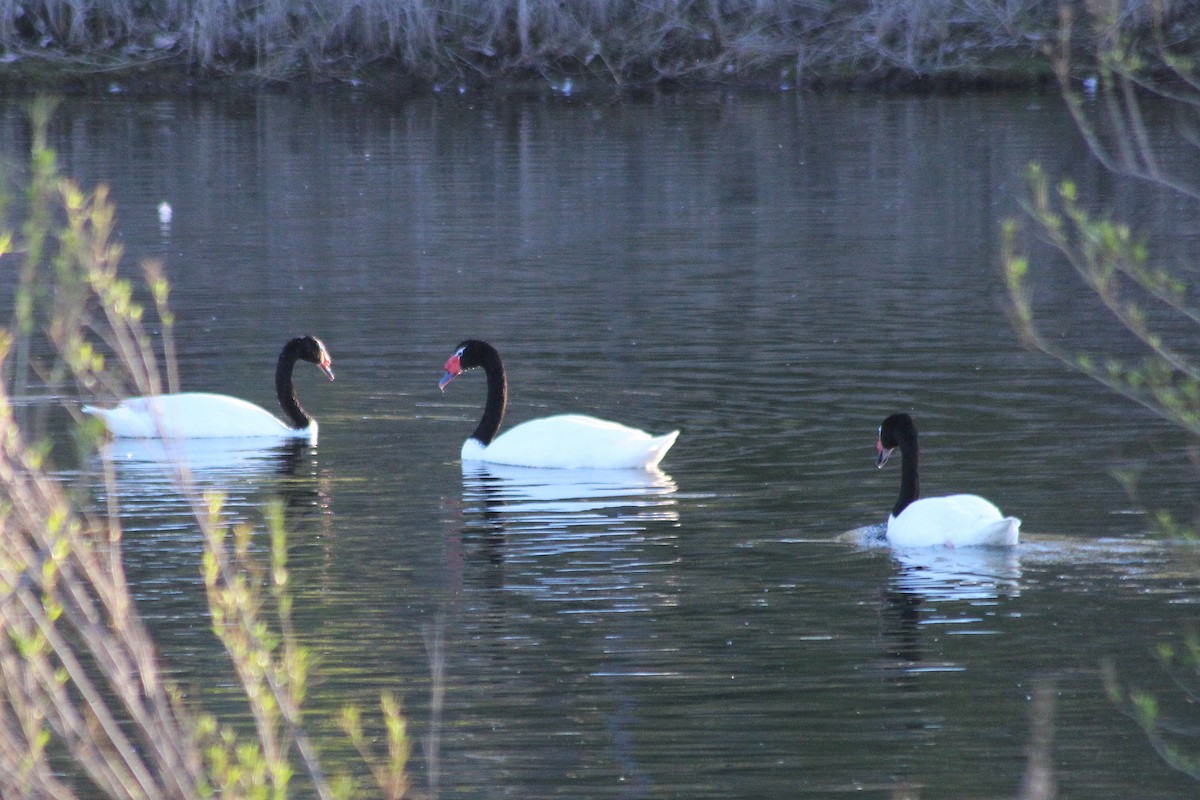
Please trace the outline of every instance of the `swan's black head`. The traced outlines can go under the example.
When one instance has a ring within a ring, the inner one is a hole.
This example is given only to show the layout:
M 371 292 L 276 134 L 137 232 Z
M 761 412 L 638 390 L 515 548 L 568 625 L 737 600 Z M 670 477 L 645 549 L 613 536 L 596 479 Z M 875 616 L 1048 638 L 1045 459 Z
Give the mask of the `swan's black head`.
M 877 467 L 881 468 L 886 464 L 893 450 L 903 441 L 915 439 L 916 435 L 915 425 L 911 417 L 905 413 L 898 413 L 888 416 L 879 427 L 877 446 Z
M 454 379 L 467 370 L 482 366 L 491 359 L 498 359 L 498 353 L 489 343 L 480 340 L 468 339 L 460 343 L 454 352 L 444 365 L 444 373 L 438 384 L 441 390 Z
M 290 354 L 296 359 L 315 364 L 323 371 L 330 380 L 334 380 L 334 374 L 331 367 L 331 359 L 323 343 L 314 336 L 304 336 L 292 339 L 285 345 L 284 354 Z

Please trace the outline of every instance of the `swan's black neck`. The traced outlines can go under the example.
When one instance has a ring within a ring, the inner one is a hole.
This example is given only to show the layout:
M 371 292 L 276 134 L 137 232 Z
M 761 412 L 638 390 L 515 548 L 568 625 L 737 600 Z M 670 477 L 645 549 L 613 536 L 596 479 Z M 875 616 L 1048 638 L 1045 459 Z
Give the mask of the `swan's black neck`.
M 275 381 L 278 400 L 289 421 L 291 427 L 298 430 L 308 427 L 313 418 L 300 404 L 296 395 L 293 379 L 293 374 L 295 363 L 300 357 L 300 346 L 297 340 L 293 340 L 286 345 L 280 354 L 277 364 Z
M 502 422 L 507 402 L 507 387 L 505 371 L 500 356 L 494 348 L 484 342 L 478 353 L 478 364 L 485 372 L 487 380 L 487 398 L 484 413 L 477 427 L 471 437 L 478 440 L 485 446 L 489 445 L 498 432 Z
M 918 470 L 919 448 L 915 431 L 904 431 L 898 434 L 900 452 L 902 457 L 901 472 L 901 486 L 899 495 L 892 512 L 892 516 L 899 516 L 906 507 L 918 499 L 920 495 Z

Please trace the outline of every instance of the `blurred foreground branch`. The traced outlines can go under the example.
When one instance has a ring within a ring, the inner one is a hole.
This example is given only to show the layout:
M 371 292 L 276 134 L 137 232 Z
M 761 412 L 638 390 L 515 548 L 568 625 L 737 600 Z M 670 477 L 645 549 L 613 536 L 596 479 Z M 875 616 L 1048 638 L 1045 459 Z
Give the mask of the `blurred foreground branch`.
M 1014 325 L 1025 343 L 1149 409 L 1195 437 L 1200 435 L 1200 362 L 1192 356 L 1200 328 L 1200 310 L 1194 298 L 1195 265 L 1178 264 L 1169 268 L 1153 263 L 1154 243 L 1138 235 L 1127 225 L 1093 209 L 1107 205 L 1107 198 L 1085 197 L 1070 178 L 1055 184 L 1036 163 L 1029 168 L 1025 220 L 1003 221 L 1002 258 Z M 1083 20 L 1099 44 L 1094 62 L 1080 63 L 1073 58 L 1072 41 L 1079 28 L 1069 7 L 1064 6 L 1061 31 L 1053 56 L 1058 80 L 1069 111 L 1093 155 L 1112 173 L 1142 181 L 1150 188 L 1190 202 L 1200 200 L 1200 186 L 1191 170 L 1169 164 L 1194 163 L 1200 141 L 1200 70 L 1193 41 L 1175 37 L 1168 9 L 1178 15 L 1185 4 L 1152 2 L 1150 36 L 1134 34 L 1115 0 L 1085 4 L 1091 15 Z M 1051 269 L 1051 264 L 1067 265 L 1107 316 L 1108 328 L 1114 329 L 1141 354 L 1133 357 L 1081 351 L 1046 332 L 1047 323 L 1036 302 L 1037 273 Z M 1165 714 L 1155 694 L 1122 684 L 1113 665 L 1105 665 L 1105 684 L 1112 700 L 1135 720 L 1165 762 L 1200 781 L 1195 726 Z M 1200 637 L 1187 633 L 1182 647 L 1160 646 L 1159 661 L 1182 690 L 1182 699 L 1171 711 L 1191 708 L 1200 697 Z M 1156 521 L 1165 535 L 1176 539 L 1195 534 L 1160 511 Z M 1164 142 L 1184 159 L 1168 160 Z M 1048 258 L 1031 256 L 1036 241 Z M 1171 131 L 1176 141 L 1164 140 L 1163 130 Z
M 1025 343 L 1148 408 L 1194 434 L 1200 434 L 1200 363 L 1190 356 L 1188 344 L 1200 331 L 1200 308 L 1193 302 L 1188 281 L 1193 270 L 1169 269 L 1151 262 L 1151 246 L 1123 223 L 1089 209 L 1103 199 L 1082 196 L 1073 180 L 1063 179 L 1052 189 L 1050 179 L 1036 163 L 1029 169 L 1025 220 L 1004 220 L 1001 257 L 1015 325 Z M 1077 26 L 1069 7 L 1064 6 L 1062 28 L 1053 60 L 1067 106 L 1095 157 L 1113 172 L 1148 182 L 1151 187 L 1200 201 L 1200 187 L 1189 173 L 1168 172 L 1147 120 L 1147 104 L 1153 104 L 1159 117 L 1171 113 L 1178 122 L 1177 135 L 1191 146 L 1200 142 L 1200 66 L 1171 47 L 1164 2 L 1150 5 L 1154 20 L 1150 45 L 1124 27 L 1116 2 L 1088 4 L 1095 13 L 1087 20 L 1100 46 L 1094 63 L 1080 65 L 1073 61 L 1071 42 Z M 1102 353 L 1080 353 L 1046 335 L 1034 303 L 1034 272 L 1049 268 L 1033 263 L 1025 224 L 1032 224 L 1032 236 L 1072 269 L 1120 329 L 1132 335 L 1144 354 L 1133 360 Z
M 61 397 L 66 386 L 90 400 L 159 393 L 163 380 L 135 285 L 117 273 L 122 249 L 110 241 L 116 215 L 103 186 L 89 193 L 58 175 L 45 132 L 54 104 L 38 100 L 33 106 L 32 190 L 21 236 L 0 229 L 0 270 L 18 274 L 12 330 L 0 330 L 0 367 L 14 350 L 20 363 L 0 385 L 0 784 L 5 798 L 111 798 L 286 797 L 292 776 L 301 771 L 313 793 L 322 798 L 350 797 L 357 786 L 347 775 L 330 782 L 300 714 L 311 663 L 291 626 L 283 512 L 269 509 L 271 563 L 263 566 L 250 553 L 251 528 L 228 529 L 219 516 L 221 497 L 196 495 L 185 465 L 176 463 L 173 474 L 182 495 L 194 503 L 197 534 L 206 541 L 203 569 L 214 633 L 226 648 L 243 689 L 255 736 L 240 739 L 235 726 L 203 711 L 203 696 L 189 696 L 164 678 L 155 645 L 138 612 L 123 570 L 121 523 L 111 465 L 103 462 L 109 505 L 100 513 L 50 465 L 51 443 L 14 415 L 14 389 L 28 406 L 34 384 L 56 388 L 40 396 Z M 384 797 L 399 798 L 406 794 L 407 738 L 397 702 L 385 697 L 383 722 L 390 740 L 385 769 L 372 762 L 366 773 L 378 779 Z M 168 356 L 173 353 L 167 283 L 160 265 L 150 264 L 143 270 Z M 83 420 L 76 425 L 82 459 L 93 455 L 103 433 L 99 421 Z M 72 400 L 61 408 L 78 416 Z

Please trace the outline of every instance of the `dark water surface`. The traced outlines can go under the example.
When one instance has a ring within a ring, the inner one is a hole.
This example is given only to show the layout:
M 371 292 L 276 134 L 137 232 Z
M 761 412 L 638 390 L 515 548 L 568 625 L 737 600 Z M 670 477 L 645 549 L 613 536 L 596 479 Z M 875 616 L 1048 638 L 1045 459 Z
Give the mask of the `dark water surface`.
M 1195 619 L 1200 583 L 1192 553 L 1153 540 L 1144 506 L 1188 510 L 1196 482 L 1181 436 L 1149 414 L 1021 348 L 1007 321 L 998 264 L 998 219 L 1016 210 L 1025 165 L 1036 158 L 1055 176 L 1070 174 L 1167 243 L 1169 264 L 1198 254 L 1194 211 L 1114 182 L 1093 166 L 1054 96 L 907 98 L 718 95 L 637 102 L 420 100 L 392 106 L 351 99 L 269 97 L 151 102 L 119 98 L 65 103 L 52 134 L 64 171 L 86 183 L 111 183 L 127 262 L 161 256 L 171 277 L 184 388 L 226 392 L 273 408 L 272 363 L 284 339 L 305 331 L 323 337 L 334 357 L 335 384 L 302 367 L 299 393 L 322 425 L 316 450 L 197 454 L 201 484 L 229 491 L 231 512 L 252 520 L 264 495 L 286 497 L 298 630 L 320 658 L 309 718 L 322 738 L 344 702 L 375 705 L 381 688 L 402 692 L 414 740 L 413 781 L 433 796 L 543 798 L 1014 797 L 1024 768 L 1031 691 L 1042 680 L 1057 688 L 1055 759 L 1062 798 L 1187 797 L 1196 787 L 1161 764 L 1133 724 L 1105 699 L 1098 668 L 1109 657 L 1128 681 L 1163 690 L 1170 709 L 1186 711 L 1152 653 Z M 593 413 L 657 432 L 683 430 L 659 474 L 554 475 L 518 470 L 462 471 L 457 456 L 483 405 L 483 376 L 467 375 L 439 394 L 440 365 L 467 335 L 492 340 L 510 367 L 510 424 L 557 410 Z M 117 443 L 129 573 L 175 675 L 190 687 L 228 673 L 205 616 L 198 541 L 181 499 Z M 896 496 L 899 468 L 874 469 L 876 426 L 893 410 L 911 411 L 923 432 L 925 493 L 978 492 L 1024 520 L 1024 543 L 1012 554 L 954 552 L 900 557 L 838 539 L 844 532 L 883 521 Z M 1044 282 L 1055 334 L 1096 346 L 1124 347 L 1062 270 Z M 27 138 L 18 108 L 6 105 L 0 119 L 17 165 Z M 1114 468 L 1141 469 L 1141 495 L 1131 501 L 1112 476 Z M 174 207 L 169 226 L 156 217 L 160 200 Z

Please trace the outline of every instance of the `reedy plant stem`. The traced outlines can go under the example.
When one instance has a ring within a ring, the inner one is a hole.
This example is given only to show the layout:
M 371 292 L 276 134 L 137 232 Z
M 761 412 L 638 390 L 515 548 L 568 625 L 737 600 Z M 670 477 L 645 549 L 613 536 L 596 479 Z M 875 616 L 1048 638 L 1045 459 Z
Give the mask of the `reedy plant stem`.
M 5 486 L 10 510 L 4 521 L 4 563 L 24 566 L 18 573 L 6 568 L 4 578 L 11 591 L 0 607 L 0 616 L 11 630 L 24 630 L 25 637 L 35 637 L 25 649 L 30 672 L 48 702 L 38 704 L 78 762 L 100 786 L 107 786 L 112 796 L 187 797 L 188 761 L 170 748 L 170 742 L 185 739 L 158 680 L 155 665 L 140 652 L 149 647 L 149 637 L 129 612 L 126 590 L 94 557 L 93 544 L 82 537 L 83 529 L 67 518 L 65 502 L 48 482 L 29 479 L 39 474 L 18 434 L 6 396 L 0 394 L 0 429 L 6 431 L 0 448 L 0 484 Z M 145 736 L 136 748 L 127 737 L 90 676 L 93 668 Z M 65 620 L 91 660 L 89 668 L 76 656 L 81 645 L 62 636 L 58 628 Z M 141 754 L 148 748 L 166 768 L 153 774 Z M 77 693 L 89 716 L 85 719 L 68 689 Z M 62 520 L 59 526 L 45 526 L 46 518 Z M 10 616 L 16 605 L 21 612 L 19 620 Z M 105 736 L 97 737 L 93 726 L 98 724 Z M 59 680 L 60 669 L 68 681 Z
M 235 531 L 231 555 L 216 499 L 199 496 L 183 459 L 172 459 L 171 473 L 208 543 L 205 566 L 215 630 L 226 645 L 245 692 L 257 734 L 253 748 L 239 747 L 233 730 L 185 705 L 175 688 L 161 677 L 153 642 L 134 606 L 121 559 L 122 534 L 113 463 L 101 459 L 107 502 L 99 518 L 76 510 L 62 482 L 46 471 L 47 446 L 27 443 L 15 418 L 7 384 L 0 381 L 0 788 L 8 798 L 77 798 L 74 784 L 87 785 L 82 796 L 189 800 L 214 794 L 285 797 L 297 757 L 319 798 L 335 798 L 300 712 L 309 662 L 291 622 L 282 510 L 268 513 L 273 555 L 268 574 L 248 557 L 249 529 Z M 24 248 L 26 281 L 15 319 L 28 323 L 19 338 L 28 354 L 38 321 L 57 353 L 48 369 L 28 360 L 28 367 L 56 382 L 72 379 L 85 397 L 116 397 L 132 386 L 139 394 L 156 395 L 162 383 L 158 362 L 130 284 L 117 276 L 121 248 L 110 243 L 114 214 L 103 186 L 88 194 L 56 175 L 43 133 L 33 137 L 37 190 L 30 195 L 47 213 L 31 215 L 25 237 L 40 244 Z M 398 705 L 385 698 L 383 711 L 391 745 L 384 771 L 371 770 L 389 797 L 400 798 L 406 790 L 407 741 Z M 148 264 L 143 269 L 162 327 L 168 386 L 177 387 L 168 286 L 160 265 Z M 262 620 L 264 575 L 278 616 L 278 635 Z M 52 237 L 50 207 L 59 201 L 65 213 L 65 226 Z M 15 340 L 0 329 L 0 371 Z M 55 245 L 53 276 L 43 276 L 45 252 Z M 0 257 L 8 254 L 14 238 L 0 230 Z M 60 762 L 67 755 L 74 765 L 65 775 Z

